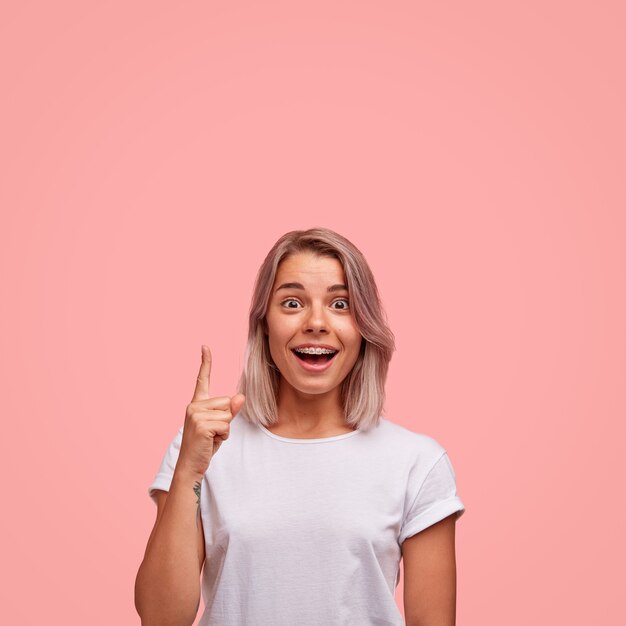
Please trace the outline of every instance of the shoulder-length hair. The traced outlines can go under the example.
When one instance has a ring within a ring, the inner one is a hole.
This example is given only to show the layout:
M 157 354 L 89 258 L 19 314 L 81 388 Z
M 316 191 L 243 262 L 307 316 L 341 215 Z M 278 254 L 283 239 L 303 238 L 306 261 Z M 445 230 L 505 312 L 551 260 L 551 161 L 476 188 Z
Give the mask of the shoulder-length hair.
M 357 326 L 363 338 L 359 355 L 351 371 L 342 382 L 340 393 L 346 424 L 358 429 L 367 430 L 377 425 L 384 408 L 385 386 L 389 363 L 395 349 L 394 336 L 388 326 L 374 277 L 362 253 L 346 238 L 327 228 L 288 231 L 274 245 L 261 265 L 256 278 L 249 314 L 249 330 L 244 359 L 244 365 L 236 391 L 246 396 L 243 412 L 249 422 L 268 426 L 277 422 L 277 398 L 280 374 L 271 357 L 267 335 L 266 313 L 278 266 L 285 259 L 300 252 L 310 251 L 318 255 L 336 258 L 342 265 L 350 298 L 351 309 Z

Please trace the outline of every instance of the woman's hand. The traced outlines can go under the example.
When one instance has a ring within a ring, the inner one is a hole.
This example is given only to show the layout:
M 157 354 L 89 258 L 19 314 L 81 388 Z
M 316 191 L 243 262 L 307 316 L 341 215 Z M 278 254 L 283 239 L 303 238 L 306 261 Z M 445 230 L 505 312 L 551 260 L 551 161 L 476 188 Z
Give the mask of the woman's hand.
M 194 394 L 191 403 L 187 406 L 180 452 L 177 465 L 194 474 L 201 476 L 206 472 L 213 457 L 223 442 L 228 438 L 230 429 L 230 422 L 243 406 L 245 399 L 244 394 L 237 394 L 231 398 L 227 396 L 209 398 L 209 387 L 212 358 L 208 346 L 202 346 L 202 360 Z

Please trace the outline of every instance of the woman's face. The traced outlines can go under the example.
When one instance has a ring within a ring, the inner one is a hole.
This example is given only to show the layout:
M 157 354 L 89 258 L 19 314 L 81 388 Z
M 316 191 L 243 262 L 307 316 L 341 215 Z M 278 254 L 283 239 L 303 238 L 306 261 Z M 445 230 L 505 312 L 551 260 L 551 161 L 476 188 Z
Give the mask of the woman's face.
M 339 393 L 339 385 L 351 371 L 358 357 L 362 339 L 351 310 L 349 295 L 342 266 L 336 258 L 316 255 L 310 252 L 301 252 L 283 259 L 278 267 L 266 314 L 269 348 L 273 360 L 282 375 L 281 386 L 286 384 L 303 394 Z M 299 358 L 294 352 L 294 348 L 308 345 L 329 347 L 337 352 L 329 362 L 325 356 Z

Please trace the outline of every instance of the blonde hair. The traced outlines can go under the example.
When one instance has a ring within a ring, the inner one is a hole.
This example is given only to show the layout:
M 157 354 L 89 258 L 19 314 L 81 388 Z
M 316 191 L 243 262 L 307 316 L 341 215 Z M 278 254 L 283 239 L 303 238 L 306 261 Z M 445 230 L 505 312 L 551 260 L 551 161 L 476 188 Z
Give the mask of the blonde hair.
M 301 252 L 310 251 L 318 255 L 336 258 L 342 264 L 350 297 L 350 303 L 356 324 L 363 338 L 359 355 L 351 371 L 341 383 L 341 399 L 347 425 L 364 430 L 377 426 L 384 406 L 386 381 L 389 363 L 395 349 L 394 336 L 388 326 L 374 277 L 362 253 L 346 238 L 327 228 L 313 228 L 306 230 L 294 230 L 283 235 L 268 253 L 257 274 L 249 314 L 249 330 L 243 367 L 236 392 L 245 394 L 246 398 L 242 413 L 252 423 L 259 423 L 266 427 L 277 422 L 277 401 L 280 373 L 272 361 L 266 331 L 267 327 L 265 318 L 278 266 L 284 259 Z

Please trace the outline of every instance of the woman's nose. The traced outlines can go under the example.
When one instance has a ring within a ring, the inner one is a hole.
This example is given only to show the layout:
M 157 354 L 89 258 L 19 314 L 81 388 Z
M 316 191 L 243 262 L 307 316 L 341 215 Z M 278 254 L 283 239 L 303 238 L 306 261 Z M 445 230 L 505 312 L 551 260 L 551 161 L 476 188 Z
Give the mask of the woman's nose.
M 323 305 L 311 305 L 311 306 L 305 320 L 305 330 L 311 330 L 318 331 L 327 330 L 328 323 Z

